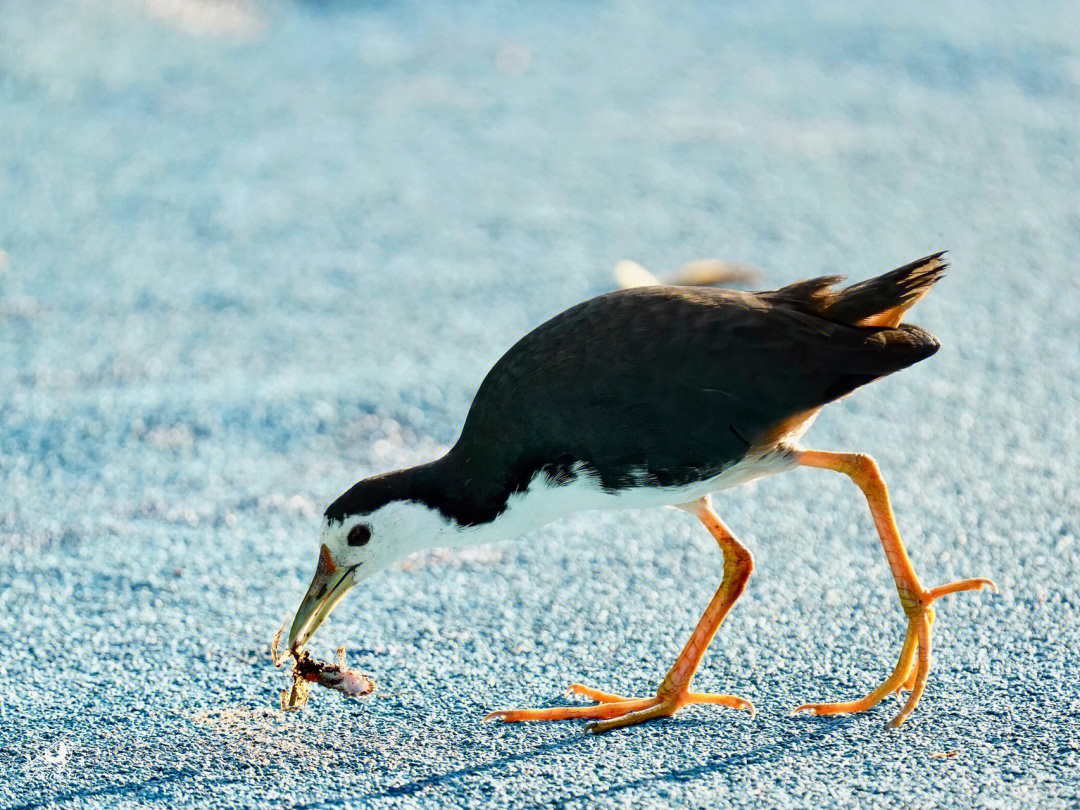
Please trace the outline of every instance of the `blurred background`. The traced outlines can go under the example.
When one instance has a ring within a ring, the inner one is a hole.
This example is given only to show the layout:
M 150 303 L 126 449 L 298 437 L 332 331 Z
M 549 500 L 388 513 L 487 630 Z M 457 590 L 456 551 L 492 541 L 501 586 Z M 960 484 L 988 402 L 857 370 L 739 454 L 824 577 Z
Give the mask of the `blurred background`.
M 299 806 L 607 806 L 876 805 L 1076 806 L 1080 763 L 1080 488 L 1080 12 L 1074 2 L 669 4 L 657 2 L 425 3 L 258 0 L 6 0 L 0 4 L 0 635 L 0 806 Z M 706 707 L 598 740 L 575 724 L 480 726 L 494 707 L 557 704 L 570 680 L 637 695 L 651 691 L 720 580 L 720 555 L 690 518 L 663 512 L 579 515 L 506 545 L 415 556 L 348 597 L 314 644 L 325 655 L 340 643 L 380 687 L 366 705 L 318 693 L 305 711 L 285 716 L 274 708 L 287 678 L 270 664 L 266 644 L 305 590 L 323 507 L 360 476 L 432 458 L 453 441 L 484 372 L 516 338 L 569 305 L 612 288 L 615 262 L 630 258 L 657 272 L 709 255 L 764 267 L 763 287 L 837 271 L 860 279 L 946 248 L 953 268 L 912 318 L 943 340 L 939 355 L 827 409 L 805 441 L 815 447 L 872 452 L 882 465 L 915 566 L 927 583 L 992 575 L 1003 594 L 954 598 L 938 608 L 935 669 L 920 707 L 901 733 L 885 733 L 890 705 L 856 718 L 788 718 L 801 701 L 853 697 L 876 685 L 895 659 L 903 629 L 882 553 L 858 493 L 838 477 L 803 470 L 723 494 L 716 507 L 758 558 L 756 575 L 704 663 L 697 688 L 744 694 L 760 709 L 756 719 Z

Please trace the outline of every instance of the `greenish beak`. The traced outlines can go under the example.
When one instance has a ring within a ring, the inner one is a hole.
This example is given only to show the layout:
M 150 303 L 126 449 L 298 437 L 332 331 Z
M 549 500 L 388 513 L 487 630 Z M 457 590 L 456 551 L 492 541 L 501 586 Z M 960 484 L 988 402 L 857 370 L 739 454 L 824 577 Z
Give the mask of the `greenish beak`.
M 326 619 L 337 604 L 355 583 L 356 565 L 342 571 L 334 562 L 325 543 L 321 547 L 316 571 L 310 586 L 299 607 L 290 628 L 288 639 L 288 647 L 295 652 L 303 648 L 311 637 Z

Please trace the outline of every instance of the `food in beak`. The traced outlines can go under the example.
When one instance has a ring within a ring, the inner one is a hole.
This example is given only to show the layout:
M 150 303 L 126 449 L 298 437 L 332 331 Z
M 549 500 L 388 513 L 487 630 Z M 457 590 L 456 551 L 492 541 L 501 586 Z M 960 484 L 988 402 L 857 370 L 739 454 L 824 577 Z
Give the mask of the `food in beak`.
M 290 689 L 283 690 L 281 694 L 281 709 L 287 711 L 302 708 L 307 701 L 311 682 L 338 691 L 347 697 L 361 697 L 373 693 L 375 682 L 359 671 L 346 667 L 344 647 L 338 647 L 336 664 L 326 663 L 313 658 L 306 650 L 298 651 L 294 649 L 279 655 L 278 648 L 284 625 L 275 635 L 271 645 L 271 657 L 276 668 L 280 667 L 290 656 L 293 660 L 292 676 L 293 682 Z

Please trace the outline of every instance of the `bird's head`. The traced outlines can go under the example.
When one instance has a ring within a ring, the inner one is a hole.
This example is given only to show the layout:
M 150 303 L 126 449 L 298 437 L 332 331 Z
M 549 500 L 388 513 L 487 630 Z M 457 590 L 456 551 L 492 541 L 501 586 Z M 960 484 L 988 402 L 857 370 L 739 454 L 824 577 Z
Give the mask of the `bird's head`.
M 437 509 L 424 502 L 423 492 L 416 486 L 423 473 L 418 467 L 361 480 L 331 504 L 324 514 L 315 574 L 291 625 L 288 641 L 289 648 L 297 651 L 302 648 L 344 596 L 352 587 L 414 551 L 443 544 L 454 527 Z

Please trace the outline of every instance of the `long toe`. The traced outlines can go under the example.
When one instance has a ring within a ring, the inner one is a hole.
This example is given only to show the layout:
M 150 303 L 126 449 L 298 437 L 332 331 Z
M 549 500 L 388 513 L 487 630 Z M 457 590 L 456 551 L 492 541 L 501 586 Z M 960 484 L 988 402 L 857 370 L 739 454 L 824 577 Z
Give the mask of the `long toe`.
M 504 722 L 549 721 L 584 719 L 603 721 L 589 725 L 589 730 L 597 733 L 616 728 L 633 725 L 649 720 L 673 715 L 682 707 L 695 703 L 717 705 L 748 711 L 753 715 L 755 710 L 751 702 L 743 698 L 731 695 L 687 692 L 644 698 L 625 698 L 578 684 L 572 684 L 568 691 L 598 701 L 595 705 L 555 707 L 544 709 L 520 709 L 495 711 L 485 716 L 484 720 L 498 719 Z
M 918 653 L 918 642 L 916 639 L 915 646 L 915 654 L 909 667 L 906 679 L 895 687 L 894 693 L 899 694 L 902 692 L 912 692 L 915 686 L 919 669 L 917 653 Z M 926 611 L 926 616 L 929 628 L 933 626 L 936 616 L 935 610 L 930 606 Z
M 823 703 L 805 703 L 794 709 L 793 714 L 805 711 L 815 715 L 828 715 L 846 713 L 855 713 L 865 711 L 877 705 L 886 695 L 897 690 L 905 684 L 915 661 L 915 654 L 919 639 L 917 619 L 909 620 L 909 628 L 897 663 L 892 673 L 880 686 L 864 697 L 854 701 Z M 925 622 L 925 617 L 918 620 Z
M 632 726 L 651 720 L 671 716 L 677 711 L 678 707 L 666 701 L 657 701 L 655 705 L 611 719 L 590 723 L 587 727 L 588 731 L 595 734 L 603 733 L 614 729 Z
M 566 694 L 574 694 L 581 695 L 600 703 L 612 703 L 625 702 L 633 699 L 630 698 L 606 692 L 578 683 L 572 683 L 567 687 Z
M 575 719 L 604 719 L 616 717 L 646 708 L 656 701 L 652 697 L 614 702 L 605 702 L 589 706 L 556 707 L 545 709 L 522 709 L 493 711 L 482 719 L 486 720 L 497 719 L 508 723 L 530 721 L 553 721 Z
M 606 720 L 589 724 L 586 730 L 597 734 L 619 728 L 627 727 L 655 719 L 673 716 L 679 709 L 691 704 L 702 704 L 721 705 L 736 709 L 747 710 L 753 715 L 755 711 L 750 701 L 737 696 L 718 694 L 684 692 L 674 694 L 663 698 L 657 697 L 647 707 Z
M 702 693 L 688 693 L 682 701 L 682 705 L 699 704 L 721 705 L 729 708 L 748 711 L 752 716 L 756 714 L 756 710 L 753 704 L 748 700 L 738 696 L 722 694 Z
M 935 600 L 943 596 L 956 593 L 981 590 L 985 588 L 994 593 L 998 593 L 998 587 L 993 581 L 987 578 L 972 578 L 954 582 L 931 589 L 928 593 L 929 601 Z

